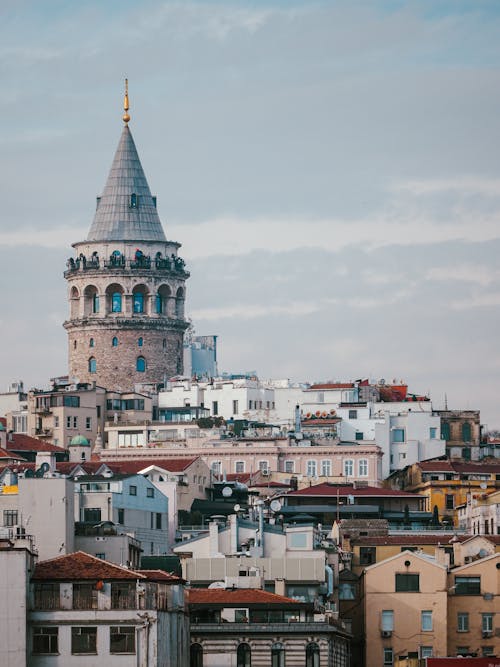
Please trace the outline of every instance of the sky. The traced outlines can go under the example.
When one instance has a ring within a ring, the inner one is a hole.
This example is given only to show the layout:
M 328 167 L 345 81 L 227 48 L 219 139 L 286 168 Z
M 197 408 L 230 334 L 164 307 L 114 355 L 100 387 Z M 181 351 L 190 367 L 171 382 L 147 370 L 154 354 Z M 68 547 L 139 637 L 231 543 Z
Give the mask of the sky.
M 500 2 L 475 0 L 395 0 L 210 2 L 3 0 L 0 6 L 0 196 L 0 283 L 2 287 L 0 366 L 0 392 L 17 379 L 29 387 L 47 387 L 49 378 L 67 373 L 65 260 L 72 254 L 71 243 L 85 239 L 120 136 L 124 77 L 129 77 L 130 126 L 168 238 L 182 243 L 181 253 L 190 271 L 186 309 L 197 334 L 218 334 L 220 371 L 257 371 L 260 377 L 310 381 L 371 379 L 406 380 L 413 392 L 429 394 L 436 408 L 478 409 L 487 428 L 500 428 L 500 261 Z

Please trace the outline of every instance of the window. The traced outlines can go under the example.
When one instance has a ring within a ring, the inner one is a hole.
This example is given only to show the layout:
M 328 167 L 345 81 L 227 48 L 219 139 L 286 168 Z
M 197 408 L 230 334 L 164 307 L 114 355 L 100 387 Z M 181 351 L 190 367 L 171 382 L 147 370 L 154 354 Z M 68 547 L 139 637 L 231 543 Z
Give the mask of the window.
M 419 574 L 396 573 L 395 578 L 395 588 L 396 592 L 419 592 Z
M 146 489 L 146 496 L 149 498 L 154 498 L 154 488 L 151 487 Z
M 78 424 L 78 418 L 77 416 L 73 416 L 73 428 L 76 429 Z
M 190 667 L 203 667 L 203 650 L 200 644 L 194 643 L 196 644 L 191 644 L 190 649 Z
M 482 646 L 481 648 L 482 652 L 482 656 L 485 657 L 491 656 L 491 657 L 495 656 L 494 646 Z
M 387 632 L 392 632 L 394 629 L 394 610 L 382 610 L 381 615 L 381 630 Z
M 162 528 L 162 514 L 160 513 L 156 513 L 156 522 L 155 527 L 157 530 L 161 530 Z
M 92 311 L 94 314 L 99 313 L 99 297 L 97 293 L 94 293 L 93 297 L 92 298 Z
M 258 462 L 258 464 L 259 470 L 262 472 L 266 472 L 266 474 L 269 470 L 269 462 L 266 460 L 262 460 Z
M 360 459 L 358 463 L 358 475 L 361 477 L 367 477 L 368 475 L 368 460 L 366 459 Z
M 119 341 L 117 337 L 113 337 L 112 340 L 112 347 L 117 347 L 119 345 Z
M 235 464 L 235 473 L 244 473 L 245 471 L 245 462 L 243 461 L 236 461 Z
M 481 626 L 483 634 L 491 634 L 493 631 L 493 614 L 491 613 L 482 613 L 481 616 L 482 621 Z
M 101 520 L 101 508 L 84 508 L 83 517 L 84 522 L 95 523 L 99 523 Z
M 251 410 L 253 405 L 253 401 L 251 400 L 249 400 L 248 403 L 248 409 Z
M 112 306 L 111 310 L 115 313 L 123 311 L 122 310 L 122 294 L 119 292 L 114 292 L 112 295 Z
M 317 475 L 317 464 L 316 460 L 308 460 L 306 466 L 306 473 L 307 477 L 316 477 Z
M 237 651 L 237 667 L 251 667 L 251 650 L 249 644 L 243 643 L 238 646 Z
M 235 609 L 235 622 L 239 623 L 248 622 L 248 610 L 246 609 Z M 245 571 L 244 570 L 246 576 L 247 573 L 245 569 Z
M 450 440 L 450 424 L 447 422 L 442 422 L 441 427 L 441 439 L 446 440 Z
M 111 609 L 136 609 L 136 587 L 135 582 L 130 584 L 128 583 L 123 583 L 111 582 Z
M 218 415 L 218 401 L 213 401 L 212 404 L 212 415 Z
M 392 441 L 396 443 L 401 443 L 405 442 L 405 430 L 402 428 L 394 428 L 392 432 Z
M 431 610 L 425 610 L 421 611 L 421 630 L 424 631 L 432 631 L 433 629 L 432 612 Z
M 468 632 L 469 630 L 469 613 L 467 612 L 458 612 L 457 617 L 457 631 L 460 632 Z
M 294 472 L 294 461 L 292 460 L 286 460 L 284 463 L 284 472 L 286 473 L 293 474 Z
M 138 495 L 137 494 L 137 486 L 133 485 L 130 485 L 129 488 L 129 495 L 134 496 Z
M 368 565 L 372 564 L 376 562 L 376 547 L 360 547 L 360 565 Z
M 125 512 L 123 508 L 119 508 L 117 512 L 117 523 L 123 525 L 125 522 L 124 518 L 125 516 L 124 512 Z
M 12 527 L 18 524 L 18 510 L 3 510 L 3 525 L 6 527 Z
M 281 642 L 277 642 L 272 645 L 271 650 L 271 667 L 285 667 L 285 648 Z
M 236 415 L 238 414 L 238 400 L 233 400 L 232 405 L 233 403 L 233 414 Z
M 307 533 L 291 533 L 289 539 L 289 544 L 290 548 L 305 549 L 307 548 Z
M 144 338 L 140 337 L 138 339 L 138 347 L 142 347 L 143 345 L 143 339 Z
M 72 654 L 97 654 L 97 627 L 87 626 L 81 627 L 71 627 L 71 650 Z
M 134 209 L 136 209 L 138 205 L 138 197 L 136 193 L 132 193 L 130 196 L 129 208 Z
M 364 433 L 362 432 L 356 431 L 355 436 L 355 440 L 363 440 L 364 436 Z
M 321 462 L 321 476 L 327 476 L 325 477 L 331 476 L 331 460 L 324 460 L 322 461 Z
M 383 648 L 383 667 L 392 667 L 393 665 L 393 649 L 391 648 Z
M 95 557 L 100 559 L 102 560 L 106 560 L 106 556 L 105 552 L 97 552 L 95 555 Z
M 139 372 L 145 372 L 146 370 L 146 361 L 144 357 L 140 356 L 139 356 L 136 361 L 136 371 Z
M 92 421 L 91 417 L 86 417 L 86 428 L 87 430 L 91 430 L 92 426 Z
M 420 658 L 422 659 L 433 656 L 433 647 L 431 646 L 421 646 L 420 649 L 419 654 L 420 652 Z
M 32 650 L 33 654 L 58 654 L 58 627 L 48 626 L 50 627 L 35 626 L 33 629 L 33 646 Z
M 93 357 L 91 357 L 88 362 L 88 371 L 91 373 L 96 373 L 96 359 Z
M 339 600 L 352 600 L 356 599 L 356 582 L 344 582 L 340 581 L 338 591 L 339 589 Z
M 454 498 L 455 498 L 453 494 L 446 494 L 445 501 L 445 505 L 446 509 L 451 510 L 455 509 L 454 508 Z
M 356 409 L 352 409 L 348 411 L 348 419 L 357 419 L 357 411 Z
M 66 419 L 66 426 L 68 429 L 71 428 L 71 416 L 67 416 Z
M 221 472 L 221 461 L 213 461 L 211 464 L 211 469 L 213 474 L 219 475 Z
M 320 652 L 318 644 L 314 643 L 307 644 L 306 651 L 306 667 L 320 667 Z
M 343 465 L 343 469 L 344 467 L 343 473 L 345 477 L 352 477 L 354 473 L 354 461 L 349 459 L 348 460 L 344 460 Z
M 471 437 L 471 427 L 470 423 L 465 422 L 462 426 L 462 440 L 465 442 L 470 442 L 472 438 Z
M 432 439 L 436 439 L 437 435 L 437 428 L 435 427 L 430 427 L 429 430 L 429 438 Z
M 165 338 L 164 338 L 162 342 L 163 349 L 166 349 L 167 345 L 167 342 Z
M 60 587 L 59 583 L 35 583 L 34 592 L 34 597 L 35 609 L 40 610 L 60 609 Z
M 89 347 L 93 348 L 94 346 L 94 338 L 90 338 L 89 343 Z
M 480 595 L 481 591 L 480 576 L 472 577 L 455 576 L 455 595 Z
M 97 609 L 98 599 L 98 592 L 93 584 L 81 584 L 73 583 L 73 609 L 78 610 L 92 610 Z
M 110 654 L 120 653 L 135 654 L 135 626 L 110 626 Z
M 144 311 L 144 294 L 141 292 L 135 292 L 133 295 L 133 312 L 136 313 L 143 313 Z

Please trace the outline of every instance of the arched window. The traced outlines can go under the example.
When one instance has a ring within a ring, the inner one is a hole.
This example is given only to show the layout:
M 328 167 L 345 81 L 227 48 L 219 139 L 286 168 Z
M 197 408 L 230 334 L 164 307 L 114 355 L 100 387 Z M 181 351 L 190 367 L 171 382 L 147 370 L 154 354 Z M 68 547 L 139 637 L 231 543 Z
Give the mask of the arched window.
M 93 348 L 95 344 L 94 342 L 94 338 L 90 338 L 89 343 L 89 347 Z
M 191 644 L 190 651 L 190 667 L 203 667 L 203 649 L 200 644 L 194 643 L 196 644 Z
M 284 646 L 281 642 L 277 642 L 272 645 L 271 650 L 271 667 L 285 667 L 285 650 Z
M 314 643 L 309 643 L 306 648 L 306 667 L 320 667 L 320 652 L 318 644 Z
M 87 316 L 99 313 L 99 298 L 97 288 L 93 285 L 87 285 L 83 293 L 84 297 L 84 315 Z
M 141 292 L 135 292 L 133 296 L 133 312 L 136 313 L 143 313 L 144 311 L 144 294 Z
M 92 311 L 94 314 L 99 312 L 99 297 L 97 293 L 93 295 L 92 302 Z
M 119 343 L 118 339 L 115 335 L 115 337 L 113 337 L 112 341 L 112 345 L 113 347 L 117 347 Z
M 251 667 L 251 651 L 250 647 L 247 643 L 243 643 L 238 646 L 237 651 L 237 667 Z
M 143 338 L 141 337 L 139 337 L 138 342 L 138 346 L 141 347 L 143 346 Z
M 114 292 L 112 295 L 112 309 L 111 307 L 112 312 L 121 312 L 122 310 L 122 294 L 119 292 Z
M 169 285 L 161 285 L 158 290 L 155 300 L 156 310 L 157 314 L 161 314 L 168 315 L 168 303 L 171 296 L 171 291 Z
M 145 372 L 146 370 L 146 361 L 144 357 L 142 356 L 138 356 L 136 362 L 136 371 L 139 372 Z
M 93 357 L 91 357 L 88 362 L 88 369 L 90 373 L 95 373 L 96 371 L 96 359 Z
M 184 292 L 182 288 L 179 288 L 176 293 L 175 308 L 175 314 L 177 318 L 184 318 Z
M 156 311 L 159 315 L 160 314 L 163 312 L 163 307 L 161 295 L 158 292 L 156 295 Z
M 79 314 L 79 296 L 80 298 L 79 292 L 76 286 L 72 286 L 70 294 L 70 315 L 72 319 L 77 318 Z

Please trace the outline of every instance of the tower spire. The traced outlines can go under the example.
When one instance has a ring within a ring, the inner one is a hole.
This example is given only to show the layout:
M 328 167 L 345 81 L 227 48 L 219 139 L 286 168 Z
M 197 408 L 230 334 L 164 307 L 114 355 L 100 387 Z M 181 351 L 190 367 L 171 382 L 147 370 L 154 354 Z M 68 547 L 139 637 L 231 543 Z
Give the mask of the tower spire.
M 125 124 L 127 125 L 130 120 L 130 116 L 128 112 L 129 110 L 128 86 L 128 78 L 126 78 L 125 81 L 125 90 L 123 108 L 125 113 L 123 114 L 122 118 Z

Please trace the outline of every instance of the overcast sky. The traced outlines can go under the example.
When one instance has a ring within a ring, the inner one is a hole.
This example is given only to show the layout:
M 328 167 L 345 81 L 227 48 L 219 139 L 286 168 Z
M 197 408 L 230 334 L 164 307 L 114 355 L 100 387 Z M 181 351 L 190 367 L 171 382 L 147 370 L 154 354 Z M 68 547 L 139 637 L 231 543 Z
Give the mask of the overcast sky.
M 430 393 L 436 407 L 466 408 L 481 409 L 483 424 L 499 428 L 500 364 L 500 3 L 496 0 L 324 2 L 202 2 L 3 0 L 0 5 L 0 194 L 0 275 L 2 290 L 0 365 L 0 391 L 19 378 L 29 387 L 46 385 L 49 377 L 67 373 L 65 263 L 71 243 L 85 238 L 120 135 L 124 76 L 130 78 L 131 129 L 168 238 L 180 242 L 189 270 L 187 310 L 198 334 L 218 334 L 221 371 L 257 370 L 259 376 L 309 381 L 362 378 L 406 379 L 413 392 Z

